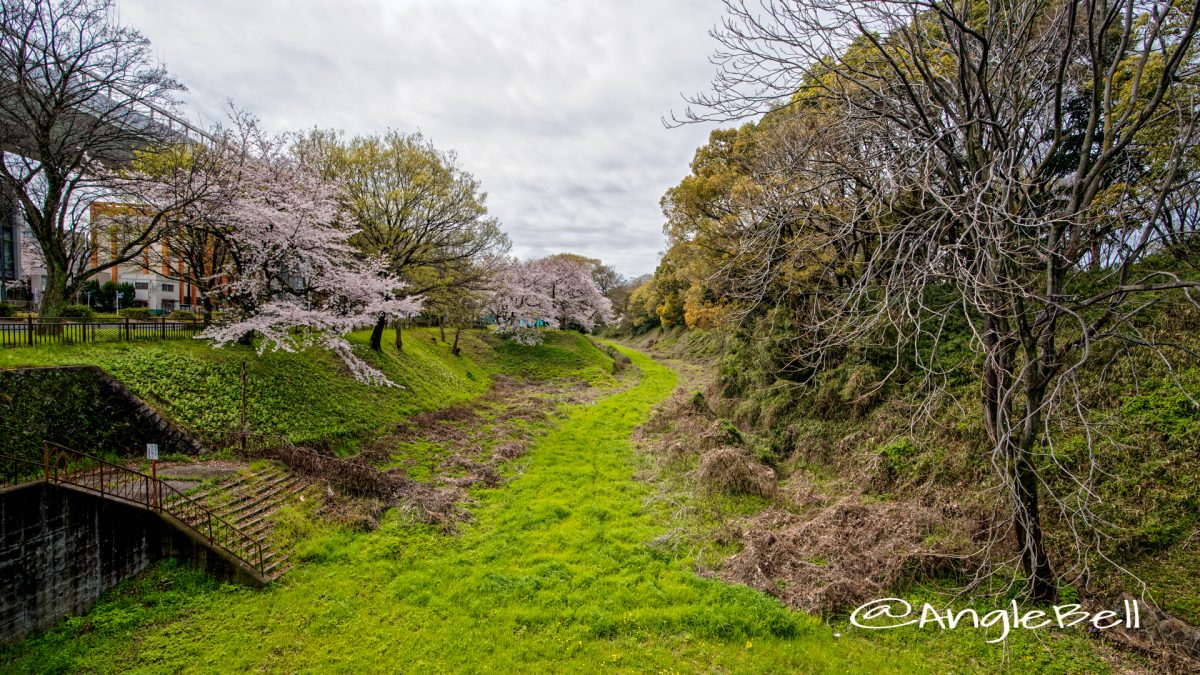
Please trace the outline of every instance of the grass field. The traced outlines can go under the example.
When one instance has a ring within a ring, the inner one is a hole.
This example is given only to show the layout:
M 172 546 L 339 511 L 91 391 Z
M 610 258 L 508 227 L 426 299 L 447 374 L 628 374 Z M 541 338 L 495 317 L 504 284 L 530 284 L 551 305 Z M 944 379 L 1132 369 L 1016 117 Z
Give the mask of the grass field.
M 533 370 L 550 377 L 579 377 L 596 383 L 610 377 L 613 361 L 579 334 L 551 333 L 543 346 L 527 347 L 499 340 L 483 331 L 464 331 L 461 342 L 464 354 L 454 357 L 449 344 L 439 340 L 437 329 L 406 329 L 404 352 L 395 350 L 391 330 L 385 336 L 382 354 L 367 350 L 367 331 L 350 334 L 356 351 L 400 385 L 399 389 L 365 385 L 355 381 L 337 358 L 317 348 L 297 353 L 271 352 L 258 356 L 252 348 L 233 345 L 216 350 L 201 341 L 185 340 L 58 345 L 0 350 L 0 368 L 81 364 L 99 365 L 119 379 L 133 392 L 183 428 L 202 434 L 239 429 L 241 396 L 240 369 L 244 361 L 248 370 L 248 417 L 251 427 L 258 432 L 284 434 L 297 443 L 323 443 L 345 453 L 414 413 L 453 405 L 483 394 L 495 373 L 526 375 Z
M 578 405 L 534 445 L 507 486 L 476 492 L 475 520 L 453 536 L 403 521 L 393 513 L 376 532 L 365 534 L 329 529 L 294 511 L 281 523 L 297 537 L 303 563 L 278 583 L 260 592 L 216 583 L 195 572 L 168 564 L 113 591 L 88 615 L 67 620 L 49 632 L 0 653 L 0 669 L 11 672 L 241 672 L 377 672 L 381 671 L 586 672 L 601 670 L 668 672 L 969 672 L 1014 663 L 1057 672 L 1101 671 L 1104 665 L 1087 658 L 1054 658 L 1047 644 L 1021 636 L 1006 648 L 983 644 L 984 636 L 969 632 L 834 636 L 836 629 L 813 617 L 788 611 L 771 598 L 752 590 L 697 577 L 688 558 L 676 557 L 648 543 L 662 534 L 659 517 L 643 506 L 649 487 L 635 480 L 630 433 L 673 388 L 674 373 L 644 356 L 630 353 L 643 375 L 636 385 L 590 404 Z M 1063 636 L 1045 640 L 1080 654 L 1083 638 Z

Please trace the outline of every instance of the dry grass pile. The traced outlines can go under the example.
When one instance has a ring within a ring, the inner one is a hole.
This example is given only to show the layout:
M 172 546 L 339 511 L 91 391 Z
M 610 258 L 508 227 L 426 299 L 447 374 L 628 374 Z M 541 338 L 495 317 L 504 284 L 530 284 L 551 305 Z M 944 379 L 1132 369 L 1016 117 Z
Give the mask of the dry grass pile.
M 458 455 L 454 455 L 443 462 L 442 467 L 456 467 L 464 471 L 466 475 L 455 477 L 443 477 L 442 482 L 449 485 L 465 488 L 480 484 L 489 488 L 498 487 L 502 482 L 502 478 L 499 473 L 494 462 L 479 462 Z
M 446 408 L 416 414 L 409 421 L 408 426 L 418 428 L 427 427 L 440 422 L 454 422 L 459 423 L 474 422 L 479 416 L 474 408 L 462 405 L 457 405 Z
M 372 528 L 377 525 L 379 515 L 388 508 L 400 505 L 409 516 L 422 522 L 439 525 L 444 529 L 453 529 L 457 523 L 469 520 L 469 514 L 462 505 L 468 497 L 457 485 L 445 490 L 417 482 L 400 472 L 383 472 L 363 461 L 346 460 L 284 442 L 260 454 L 265 457 L 278 460 L 295 472 L 324 481 L 331 488 L 327 493 L 327 500 L 336 521 L 350 523 L 361 523 L 361 527 Z
M 670 398 L 655 409 L 648 421 L 635 431 L 634 438 L 641 449 L 661 463 L 669 464 L 696 458 L 724 446 L 733 446 L 740 442 L 740 437 L 727 421 L 718 419 L 710 409 L 703 394 L 696 392 L 687 392 L 680 388 Z
M 820 500 L 804 516 L 772 507 L 739 523 L 734 537 L 744 545 L 742 551 L 726 560 L 717 571 L 720 577 L 771 593 L 793 608 L 825 614 L 849 610 L 871 599 L 882 597 L 904 583 L 923 578 L 974 569 L 978 562 L 970 557 L 969 520 L 948 515 L 938 509 L 913 502 L 866 502 L 852 495 L 822 506 Z
M 732 494 L 746 494 L 769 498 L 773 497 L 777 491 L 777 478 L 774 470 L 751 457 L 744 449 L 736 447 L 719 447 L 704 454 L 695 472 L 696 483 L 704 489 Z
M 928 496 L 899 501 L 872 501 L 851 484 L 841 481 L 819 485 L 799 471 L 781 483 L 773 470 L 749 453 L 738 429 L 715 414 L 712 399 L 696 390 L 707 389 L 695 380 L 658 407 L 646 424 L 638 430 L 639 447 L 653 460 L 648 478 L 664 492 L 658 497 L 675 504 L 681 497 L 673 491 L 702 491 L 757 495 L 770 500 L 770 506 L 755 515 L 726 522 L 718 528 L 720 542 L 741 544 L 741 552 L 709 567 L 711 574 L 770 593 L 792 607 L 818 613 L 833 613 L 848 610 L 867 600 L 885 596 L 906 582 L 953 572 L 970 572 L 977 568 L 971 534 L 980 528 L 981 519 L 958 506 L 930 506 L 941 502 Z M 687 514 L 708 507 L 691 497 L 686 497 L 692 508 L 676 508 L 684 530 L 699 527 L 698 532 L 672 531 L 678 539 L 702 538 L 711 518 L 702 518 L 700 526 L 690 522 Z M 870 474 L 872 468 L 859 466 L 850 475 Z M 709 515 L 724 519 L 718 509 Z

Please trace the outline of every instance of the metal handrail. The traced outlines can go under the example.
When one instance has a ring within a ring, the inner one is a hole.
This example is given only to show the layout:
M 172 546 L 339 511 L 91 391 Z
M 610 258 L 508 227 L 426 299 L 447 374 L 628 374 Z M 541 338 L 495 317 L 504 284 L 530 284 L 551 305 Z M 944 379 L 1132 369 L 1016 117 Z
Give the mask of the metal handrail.
M 262 542 L 237 528 L 197 501 L 189 497 L 166 482 L 136 470 L 48 441 L 44 441 L 44 477 L 47 482 L 65 483 L 80 488 L 97 492 L 103 497 L 118 499 L 155 511 L 167 513 L 206 540 L 237 558 L 261 576 L 265 576 L 265 571 Z M 70 471 L 69 460 L 79 460 L 87 467 L 81 470 Z
M 0 486 L 12 486 L 39 480 L 43 477 L 43 468 L 41 463 L 21 457 L 0 453 L 0 476 Z

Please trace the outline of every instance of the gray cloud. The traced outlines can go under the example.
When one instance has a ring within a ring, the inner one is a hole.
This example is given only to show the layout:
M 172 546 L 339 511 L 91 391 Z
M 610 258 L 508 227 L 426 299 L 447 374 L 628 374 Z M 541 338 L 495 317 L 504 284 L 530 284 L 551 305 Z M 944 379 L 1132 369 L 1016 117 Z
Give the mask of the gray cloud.
M 274 131 L 331 126 L 354 134 L 386 130 L 422 131 L 443 149 L 453 149 L 489 193 L 489 208 L 504 224 L 520 256 L 537 256 L 566 250 L 601 258 L 629 275 L 651 271 L 663 244 L 658 199 L 685 174 L 694 149 L 705 140 L 708 128 L 663 129 L 659 118 L 680 107 L 680 94 L 705 89 L 712 71 L 706 60 L 714 45 L 706 32 L 722 15 L 718 0 L 607 0 L 599 3 L 568 0 L 206 0 L 121 0 L 122 20 L 147 34 L 170 69 L 189 86 L 188 109 L 209 120 L 220 119 L 227 99 L 253 111 Z

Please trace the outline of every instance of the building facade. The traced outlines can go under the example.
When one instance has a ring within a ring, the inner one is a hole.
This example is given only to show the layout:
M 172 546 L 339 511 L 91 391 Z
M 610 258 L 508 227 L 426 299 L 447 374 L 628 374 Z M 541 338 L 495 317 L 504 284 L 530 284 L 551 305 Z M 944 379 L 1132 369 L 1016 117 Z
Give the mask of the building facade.
M 135 305 L 166 313 L 179 309 L 192 310 L 198 306 L 201 300 L 198 289 L 190 282 L 191 272 L 182 258 L 173 251 L 165 238 L 156 237 L 156 241 L 145 249 L 134 259 L 99 272 L 92 278 L 100 282 L 129 283 L 135 287 Z M 119 227 L 114 220 L 119 216 L 128 216 L 131 206 L 97 201 L 90 206 L 92 266 L 97 266 L 112 258 L 119 249 Z
M 131 260 L 96 273 L 90 278 L 101 284 L 108 282 L 133 284 L 135 293 L 134 306 L 145 307 L 157 312 L 168 313 L 177 309 L 192 310 L 199 306 L 201 299 L 198 289 L 188 281 L 189 269 L 164 241 L 156 241 Z M 47 272 L 34 256 L 22 255 L 22 251 L 36 247 L 32 234 L 11 200 L 0 195 L 0 301 L 9 302 L 26 309 L 36 308 L 46 287 Z M 117 214 L 127 214 L 130 206 L 98 201 L 89 206 L 90 263 L 93 267 L 111 259 L 119 249 L 114 218 Z M 92 299 L 83 291 L 73 301 L 79 304 L 93 305 Z

